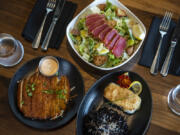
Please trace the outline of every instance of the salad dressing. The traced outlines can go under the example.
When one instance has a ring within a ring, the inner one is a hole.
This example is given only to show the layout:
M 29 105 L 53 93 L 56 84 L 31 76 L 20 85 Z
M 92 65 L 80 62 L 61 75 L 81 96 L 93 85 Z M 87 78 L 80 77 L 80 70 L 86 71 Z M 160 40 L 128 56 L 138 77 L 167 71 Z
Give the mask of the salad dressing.
M 56 74 L 56 73 L 58 70 L 58 64 L 55 60 L 51 58 L 46 58 L 48 59 L 45 59 L 41 62 L 40 67 L 40 69 L 41 73 L 47 76 L 51 76 L 55 74 Z

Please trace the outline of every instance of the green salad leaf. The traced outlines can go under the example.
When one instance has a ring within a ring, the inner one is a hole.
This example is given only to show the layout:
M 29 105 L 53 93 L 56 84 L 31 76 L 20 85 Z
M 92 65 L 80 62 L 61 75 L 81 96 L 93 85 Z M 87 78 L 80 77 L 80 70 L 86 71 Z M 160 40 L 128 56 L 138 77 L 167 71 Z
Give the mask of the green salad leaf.
M 116 15 L 115 11 L 113 11 L 113 10 L 109 8 L 110 9 L 106 10 L 106 12 L 104 14 L 108 20 L 112 20 L 114 16 L 115 18 Z
M 106 64 L 105 63 L 105 67 L 112 67 L 118 65 L 120 62 L 121 64 L 122 59 L 121 58 L 117 58 L 113 55 L 115 54 L 112 54 L 111 52 L 109 53 L 108 54 L 108 60 Z
M 77 44 L 77 40 L 76 40 L 75 36 L 74 36 L 70 33 L 69 35 L 74 44 Z
M 113 11 L 117 10 L 116 9 L 116 6 L 112 5 L 112 3 L 111 3 L 107 0 L 106 3 L 105 11 L 108 11 L 106 10 L 111 9 Z
M 81 18 L 79 21 L 78 25 L 77 23 L 78 30 L 81 30 L 85 28 L 85 18 Z

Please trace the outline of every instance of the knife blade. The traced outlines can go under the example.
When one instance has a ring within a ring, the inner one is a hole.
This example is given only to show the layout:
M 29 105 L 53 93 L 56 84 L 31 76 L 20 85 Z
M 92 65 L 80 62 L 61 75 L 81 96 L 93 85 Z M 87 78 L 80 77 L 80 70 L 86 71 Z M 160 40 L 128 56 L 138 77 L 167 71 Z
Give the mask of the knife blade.
M 66 1 L 67 0 L 59 0 L 59 1 L 54 13 L 53 18 L 59 18 L 61 14 L 63 8 Z
M 178 40 L 176 39 L 180 38 L 180 17 L 179 20 L 173 32 L 171 39 L 171 41 Z
M 161 73 L 162 76 L 167 76 L 171 62 L 171 61 L 173 54 L 174 51 L 179 38 L 180 38 L 180 18 L 173 32 L 171 39 L 171 44 L 169 48 L 169 50 L 164 62 L 160 73 Z
M 55 10 L 53 17 L 52 22 L 48 31 L 42 44 L 41 49 L 41 50 L 46 51 L 47 51 L 50 39 L 52 35 L 53 31 L 58 19 L 59 19 L 60 16 L 64 6 L 66 0 L 59 0 L 59 1 Z

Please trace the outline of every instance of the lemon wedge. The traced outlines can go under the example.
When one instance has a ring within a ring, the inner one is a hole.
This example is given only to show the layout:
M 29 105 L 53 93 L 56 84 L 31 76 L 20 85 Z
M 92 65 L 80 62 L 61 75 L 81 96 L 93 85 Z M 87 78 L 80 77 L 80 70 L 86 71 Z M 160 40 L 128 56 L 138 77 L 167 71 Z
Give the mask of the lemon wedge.
M 133 24 L 132 31 L 133 36 L 139 40 L 143 40 L 145 38 L 145 34 L 142 28 L 139 24 L 135 24 L 134 26 Z
M 142 91 L 142 84 L 138 81 L 133 81 L 130 85 L 128 89 L 132 90 L 135 94 L 139 95 Z

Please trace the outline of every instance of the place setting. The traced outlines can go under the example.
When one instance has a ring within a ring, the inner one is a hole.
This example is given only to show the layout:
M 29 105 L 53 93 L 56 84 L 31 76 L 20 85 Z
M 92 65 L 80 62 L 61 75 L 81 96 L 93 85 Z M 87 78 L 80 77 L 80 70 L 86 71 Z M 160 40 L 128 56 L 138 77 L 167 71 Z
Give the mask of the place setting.
M 152 116 L 153 109 L 154 103 L 154 97 L 159 91 L 155 95 L 148 77 L 156 78 L 159 73 L 161 78 L 168 78 L 170 73 L 174 76 L 180 76 L 180 57 L 179 53 L 180 49 L 180 18 L 177 22 L 173 19 L 173 13 L 166 10 L 163 17 L 154 16 L 148 30 L 140 19 L 122 3 L 117 0 L 95 0 L 90 3 L 75 15 L 78 4 L 72 1 L 60 0 L 36 0 L 33 8 L 29 15 L 22 31 L 21 35 L 29 45 L 29 49 L 34 52 L 42 52 L 46 55 L 36 57 L 24 62 L 15 72 L 11 79 L 8 88 L 8 101 L 10 109 L 19 122 L 27 126 L 30 130 L 46 132 L 65 128 L 75 118 L 75 130 L 74 134 L 81 135 L 145 135 L 149 130 L 151 124 Z M 2 33 L 0 36 L 0 64 L 4 67 L 13 67 L 18 64 L 25 56 L 26 51 L 20 41 L 8 34 Z M 166 101 L 170 111 L 174 115 L 180 116 L 180 85 L 177 85 L 170 89 Z M 68 52 L 72 58 L 67 56 L 63 57 L 58 51 L 65 48 L 61 48 L 64 39 L 67 39 L 67 48 L 72 48 Z M 132 71 L 123 67 L 129 64 L 138 55 L 138 62 L 133 64 Z M 135 70 L 143 66 L 148 70 L 148 75 L 144 76 L 144 71 Z M 97 77 L 93 75 L 92 72 L 97 75 L 104 73 Z
M 162 76 L 167 76 L 168 74 L 169 73 L 178 76 L 180 75 L 179 68 L 179 51 L 180 47 L 179 46 L 179 42 L 178 42 L 180 37 L 179 33 L 180 27 L 180 18 L 177 23 L 178 24 L 171 19 L 172 15 L 172 13 L 168 12 L 166 12 L 164 17 L 165 18 L 161 19 L 157 17 L 154 17 L 150 26 L 148 36 L 144 44 L 145 44 L 143 50 L 139 63 L 141 65 L 148 67 L 150 67 L 150 73 L 154 75 L 157 75 L 159 71 Z
M 72 19 L 78 5 L 70 1 L 62 0 L 37 0 L 33 9 L 29 17 L 22 33 L 22 36 L 27 40 L 31 42 L 32 42 L 32 48 L 36 49 L 41 48 L 42 51 L 47 51 L 48 48 L 59 49 L 60 45 L 64 39 L 66 27 L 67 25 L 71 20 Z

